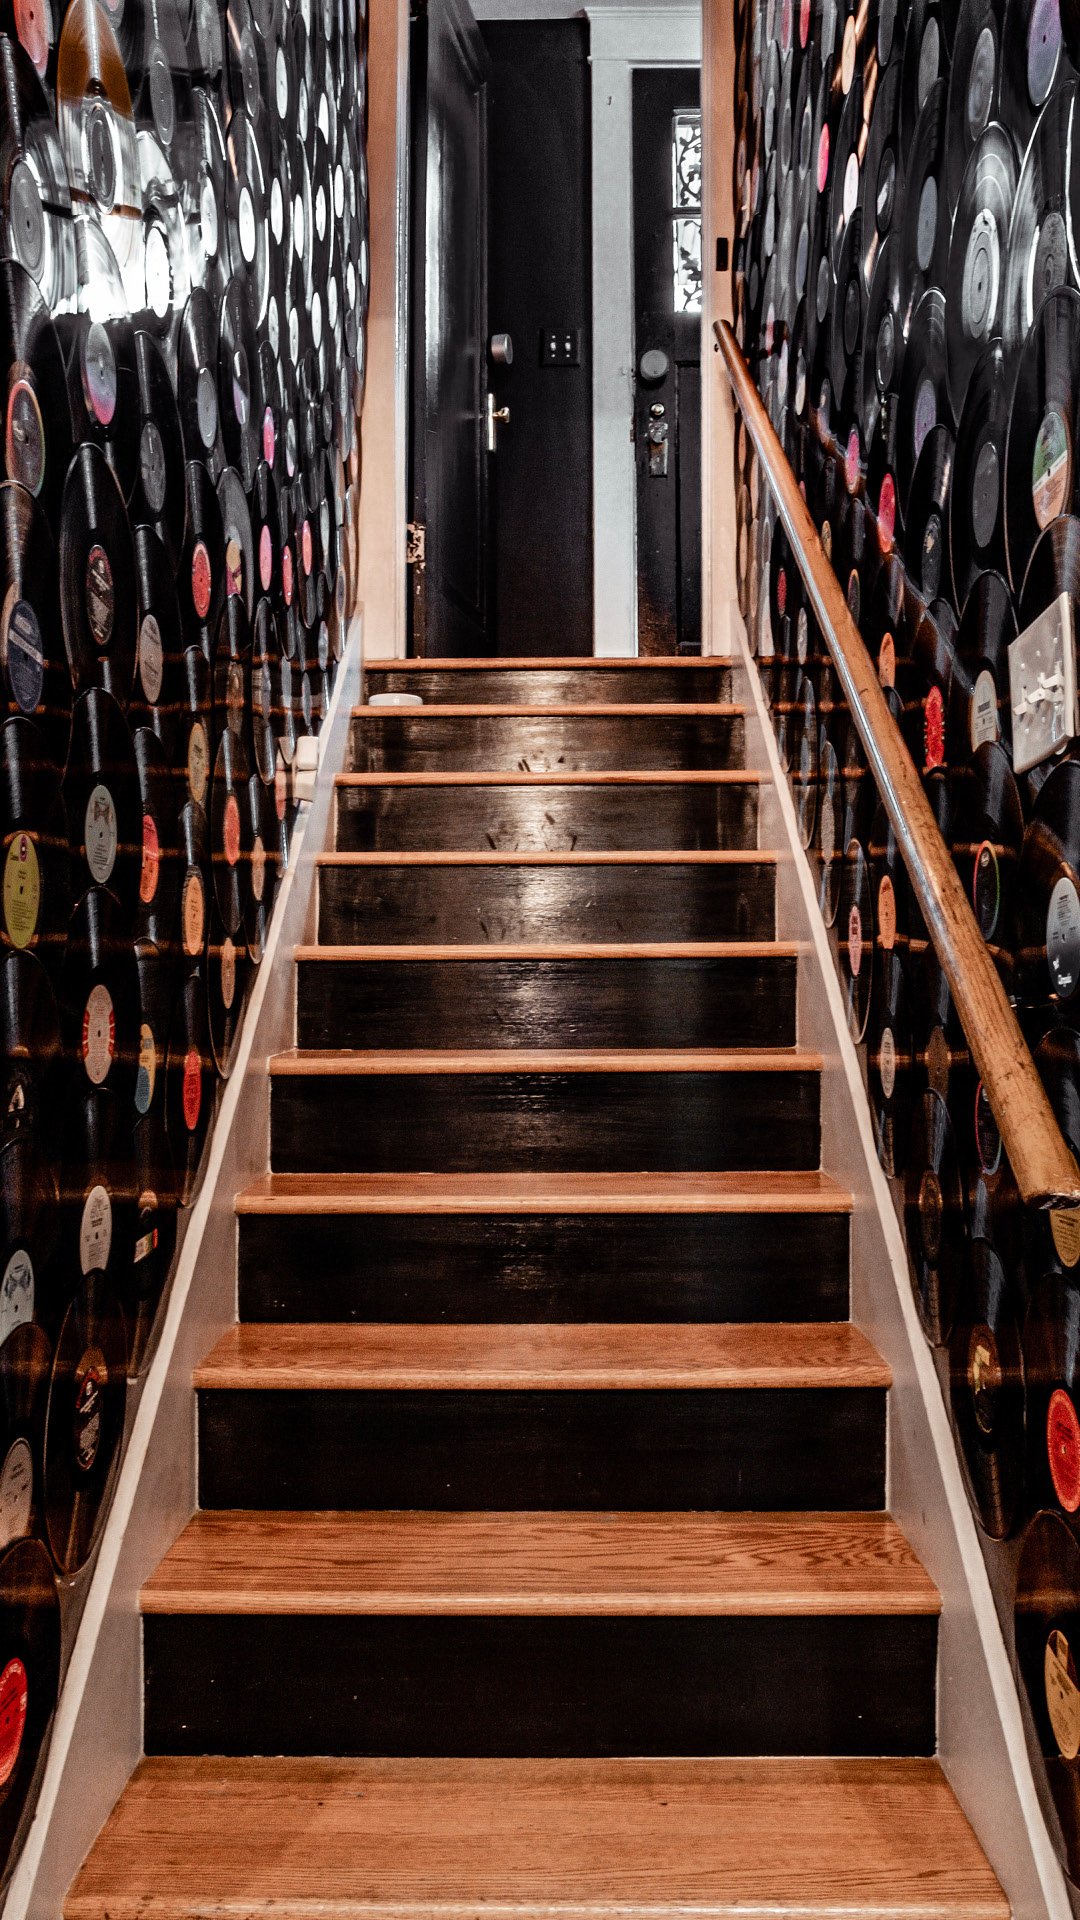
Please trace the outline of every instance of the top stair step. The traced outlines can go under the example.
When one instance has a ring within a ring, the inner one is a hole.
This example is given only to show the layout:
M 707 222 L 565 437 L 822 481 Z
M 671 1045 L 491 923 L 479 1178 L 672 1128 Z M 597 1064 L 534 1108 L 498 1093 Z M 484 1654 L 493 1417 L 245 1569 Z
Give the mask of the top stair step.
M 714 701 L 730 699 L 732 672 L 730 659 L 666 659 L 553 657 L 416 660 L 375 660 L 365 663 L 366 693 L 412 693 L 431 703 L 465 700 L 478 703 L 520 701 L 543 705 L 562 702 L 603 703 L 614 701 Z
M 592 703 L 541 706 L 525 704 L 444 704 L 420 707 L 354 707 L 351 728 L 351 771 L 373 773 L 439 771 L 609 771 L 718 769 L 745 764 L 744 708 L 732 704 L 660 702 L 603 706 Z

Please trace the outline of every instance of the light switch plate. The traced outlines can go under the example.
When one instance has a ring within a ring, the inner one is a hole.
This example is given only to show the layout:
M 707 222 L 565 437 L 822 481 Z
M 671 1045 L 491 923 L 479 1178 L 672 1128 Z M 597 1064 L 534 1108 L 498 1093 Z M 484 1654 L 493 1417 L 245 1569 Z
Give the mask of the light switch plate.
M 1056 753 L 1077 732 L 1075 640 L 1072 601 L 1064 592 L 1008 647 L 1014 771 L 1019 775 Z

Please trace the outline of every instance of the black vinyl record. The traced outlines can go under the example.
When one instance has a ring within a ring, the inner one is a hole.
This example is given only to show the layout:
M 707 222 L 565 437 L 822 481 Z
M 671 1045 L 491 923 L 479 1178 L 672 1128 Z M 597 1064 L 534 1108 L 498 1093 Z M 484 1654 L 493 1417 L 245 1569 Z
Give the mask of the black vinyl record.
M 213 1056 L 219 1075 L 226 1081 L 231 1074 L 239 1041 L 242 1018 L 252 967 L 248 952 L 245 927 L 240 927 L 234 935 L 227 932 L 215 905 L 211 918 L 205 966 L 208 1022 Z
M 910 172 L 913 151 L 917 143 L 918 121 L 932 90 L 948 69 L 948 53 L 939 0 L 912 0 L 904 36 L 899 113 L 901 161 L 906 174 Z
M 1065 77 L 1062 67 L 1062 32 L 1058 0 L 1006 0 L 1003 28 L 1003 52 L 1000 81 L 1000 120 L 1011 130 L 1021 149 L 1029 138 L 1038 118 Z
M 88 1088 L 105 1086 L 125 1100 L 130 1098 L 135 1086 L 137 1051 L 136 1020 L 139 999 L 129 924 L 111 893 L 104 887 L 92 887 L 82 896 L 72 914 L 58 992 L 66 1057 L 73 1067 L 73 1083 L 84 1093 Z
M 901 1176 L 906 1165 L 914 1094 L 913 1045 L 906 979 L 900 951 L 884 947 L 875 957 L 875 969 L 868 1035 L 868 1084 L 876 1147 L 883 1170 L 891 1177 Z M 879 912 L 879 945 L 881 940 L 881 916 Z
M 861 408 L 864 384 L 862 366 L 864 339 L 864 287 L 861 263 L 861 217 L 856 209 L 848 221 L 838 260 L 834 299 L 828 325 L 828 355 L 827 366 L 837 417 L 842 423 L 852 420 Z
M 1019 128 L 1002 113 L 1002 119 L 1023 155 L 1010 224 L 1000 309 L 1002 344 L 1010 374 L 1043 300 L 1056 289 L 1075 282 L 1070 262 L 1067 179 L 1062 157 L 1067 153 L 1075 111 L 1076 83 L 1072 79 L 1054 90 L 1024 149 Z
M 251 772 L 242 737 L 227 727 L 220 736 L 212 781 L 210 819 L 211 853 L 215 896 L 225 932 L 234 936 L 238 934 L 248 909 L 251 881 L 252 836 L 247 787 Z
M 951 590 L 952 580 L 949 539 L 949 509 L 955 451 L 952 434 L 940 423 L 926 437 L 913 474 L 905 519 L 907 559 L 919 592 L 928 605 Z
M 181 812 L 179 826 L 180 864 L 182 871 L 180 886 L 180 950 L 185 965 L 197 963 L 203 955 L 207 933 L 211 894 L 210 875 L 210 832 L 206 813 L 201 805 L 188 801 Z
M 951 1414 L 969 1494 L 981 1527 L 993 1539 L 1008 1538 L 1022 1510 L 1024 1483 L 1024 1373 L 1016 1292 L 995 1249 L 984 1239 L 975 1239 L 957 1300 L 949 1350 Z
M 1080 1288 L 1075 1271 L 1063 1259 L 1061 1270 L 1047 1272 L 1033 1290 L 1024 1322 L 1023 1349 L 1027 1396 L 1027 1466 L 1030 1500 L 1036 1506 L 1056 1505 L 1072 1517 L 1080 1508 L 1080 1399 Z M 1055 1217 L 1064 1224 L 1059 1238 L 1068 1254 L 1080 1223 L 1063 1214 Z
M 950 402 L 957 421 L 963 416 L 969 382 L 977 363 L 986 366 L 986 350 L 1000 333 L 1008 237 L 1018 175 L 1015 152 L 1009 132 L 995 123 L 989 124 L 973 147 L 963 176 L 950 240 L 944 290 L 948 315 L 947 346 Z M 1004 365 L 1000 345 L 996 349 L 998 363 Z
M 74 300 L 76 273 L 71 191 L 56 124 L 38 71 L 19 41 L 6 32 L 0 40 L 0 168 L 4 184 L 0 196 L 0 254 L 18 261 L 36 284 L 46 307 L 52 314 L 66 309 Z
M 180 881 L 177 829 L 179 782 L 156 735 L 147 728 L 138 729 L 133 738 L 142 822 L 142 855 L 136 911 L 136 933 L 140 939 L 149 940 L 168 950 L 177 915 Z
M 839 763 L 826 726 L 822 725 L 819 740 L 820 783 L 817 812 L 816 839 L 818 866 L 818 892 L 819 906 L 827 926 L 832 926 L 836 918 L 839 901 L 842 864 L 843 802 Z
M 118 482 L 98 447 L 83 443 L 73 460 L 64 486 L 59 545 L 60 595 L 64 634 L 73 683 L 78 693 L 92 686 L 103 687 L 125 711 L 132 692 L 138 631 L 138 615 L 133 538 Z
M 864 281 L 869 290 L 881 249 L 890 234 L 898 231 L 902 206 L 903 177 L 899 163 L 899 110 L 900 66 L 895 64 L 879 77 L 872 101 L 859 180 L 859 201 L 862 218 Z
M 55 534 L 59 530 L 61 498 L 73 448 L 73 432 L 65 366 L 56 329 L 35 282 L 16 261 L 0 260 L 0 365 L 7 368 L 4 402 L 3 478 L 18 482 L 39 500 Z
M 244 484 L 235 468 L 227 467 L 219 480 L 217 490 L 223 531 L 226 595 L 239 597 L 247 621 L 253 613 L 256 573 L 255 547 L 251 516 Z
M 23 714 L 38 727 L 51 759 L 60 767 L 66 762 L 71 732 L 71 677 L 63 644 L 56 548 L 43 511 L 27 491 L 13 482 L 0 484 L 0 661 L 3 667 L 3 719 Z
M 207 994 L 203 970 L 199 968 L 187 974 L 177 1003 L 169 1041 L 166 1070 L 166 1126 L 177 1177 L 177 1192 L 181 1205 L 189 1204 L 196 1190 L 203 1147 L 214 1104 L 215 1069 L 210 1040 L 206 1002 Z
M 96 1543 L 100 1521 L 104 1518 L 106 1493 L 123 1431 L 127 1386 L 127 1348 L 122 1309 L 114 1288 L 102 1273 L 93 1270 L 84 1277 L 64 1319 L 57 1344 L 49 1391 L 45 1456 L 46 1521 L 50 1548 L 60 1572 L 70 1575 L 84 1565 Z
M 193 157 L 185 182 L 185 208 L 190 238 L 189 248 L 195 272 L 215 311 L 229 274 L 228 243 L 225 204 L 225 150 L 217 104 L 210 94 L 198 88 L 193 96 Z M 198 0 L 213 16 L 217 25 L 216 0 Z
M 139 631 L 134 695 L 128 709 L 128 719 L 133 731 L 148 726 L 160 740 L 170 762 L 175 756 L 184 697 L 183 682 L 184 642 L 173 569 L 162 541 L 150 526 L 138 526 L 134 534 L 139 613 Z
M 1080 294 L 1063 287 L 1045 299 L 1031 327 L 1018 362 L 1012 399 L 1006 452 L 1005 525 L 1010 579 L 1014 592 L 1019 594 L 1034 544 L 1053 519 L 1080 504 Z
M 184 679 L 184 700 L 177 762 L 183 774 L 188 797 L 201 808 L 207 804 L 214 749 L 214 735 L 212 717 L 212 670 L 208 658 L 199 647 L 187 648 L 183 657 Z
M 950 68 L 947 114 L 946 183 L 950 213 L 955 209 L 960 198 L 963 177 L 971 152 L 989 124 L 996 119 L 1000 88 L 1002 30 L 1005 0 L 967 0 L 958 10 L 953 59 Z
M 988 347 L 971 370 L 958 427 L 950 503 L 950 535 L 953 589 L 957 607 L 964 608 L 978 575 L 990 569 L 1003 573 L 1007 570 L 1004 507 L 1004 484 L 1009 394 L 1003 352 L 997 340 Z
M 867 297 L 864 346 L 861 357 L 860 423 L 865 444 L 869 447 L 889 396 L 898 394 L 905 342 L 901 311 L 900 240 L 896 233 L 889 233 L 877 255 Z
M 209 661 L 212 654 L 213 640 L 226 590 L 225 542 L 221 511 L 213 480 L 206 466 L 201 461 L 190 461 L 186 469 L 188 511 L 186 537 L 177 582 L 182 624 L 188 645 L 200 647 Z
M 927 1337 L 934 1347 L 946 1344 L 952 1331 L 955 1303 L 962 1294 L 969 1256 L 963 1184 L 948 1110 L 942 1096 L 932 1088 L 925 1091 L 915 1106 L 911 1144 L 905 1179 L 905 1220 L 911 1277 L 920 1320 Z
M 177 395 L 180 420 L 187 461 L 204 463 L 215 481 L 225 464 L 218 393 L 219 328 L 215 306 L 204 288 L 196 287 L 191 294 L 181 320 L 178 338 L 178 366 Z
M 278 813 L 278 797 L 275 785 L 266 786 L 254 774 L 248 787 L 252 826 L 251 894 L 246 931 L 248 954 L 253 965 L 258 967 L 264 955 L 275 898 L 281 862 L 281 824 Z
M 905 519 L 914 469 L 926 438 L 937 424 L 951 425 L 946 372 L 946 321 L 944 297 L 937 288 L 926 291 L 912 318 L 906 344 L 900 383 L 896 450 L 900 513 Z
M 99 688 L 93 687 L 76 701 L 73 713 L 72 744 L 64 786 L 73 855 L 73 881 L 77 894 L 92 886 L 108 886 L 130 920 L 138 897 L 142 839 L 135 761 L 129 729 L 117 703 Z
M 61 1056 L 59 1013 L 51 980 L 40 961 L 30 953 L 10 951 L 0 956 L 0 1145 L 20 1135 L 29 1135 L 48 1148 L 55 1119 L 55 1099 Z
M 174 357 L 178 324 L 191 290 L 187 232 L 181 188 L 173 174 L 169 158 L 150 131 L 141 129 L 138 136 L 141 222 L 139 242 L 139 288 L 130 304 L 139 327 L 157 338 L 170 357 Z
M 50 1160 L 30 1133 L 9 1141 L 0 1153 L 0 1339 L 6 1341 L 16 1328 L 34 1321 L 50 1323 L 55 1319 L 58 1280 L 59 1212 L 57 1184 Z
M 9 1857 L 34 1783 L 59 1691 L 61 1644 L 61 1620 L 57 1585 L 48 1553 L 36 1539 L 15 1540 L 0 1559 L 0 1859 Z
M 800 845 L 806 850 L 811 846 L 816 820 L 819 776 L 818 752 L 819 748 L 819 726 L 813 681 L 809 672 L 802 671 L 797 679 L 795 708 L 793 716 L 790 762 L 791 783 Z M 799 610 L 805 625 L 805 610 Z
M 238 472 L 245 490 L 250 490 L 259 454 L 262 409 L 259 388 L 259 356 L 248 287 L 235 276 L 228 284 L 221 304 L 218 360 L 219 408 L 227 460 Z
M 129 1375 L 135 1378 L 142 1370 L 175 1245 L 177 1205 L 174 1174 L 165 1125 L 166 1052 L 175 996 L 175 968 L 171 958 L 146 939 L 136 943 L 140 998 L 139 1072 L 136 1086 L 134 1143 L 135 1207 L 133 1255 L 120 1292 L 127 1325 Z
M 901 310 L 906 332 L 911 329 L 912 319 L 925 292 L 931 287 L 944 289 L 949 245 L 949 219 L 942 189 L 944 162 L 947 88 L 944 80 L 938 80 L 929 89 L 919 114 L 906 164 L 901 240 Z
M 225 602 L 218 628 L 213 665 L 213 704 L 215 737 L 219 738 L 227 730 L 246 740 L 250 738 L 251 633 L 242 602 L 237 596 L 229 596 Z
M 132 1129 L 131 1084 L 121 1094 L 106 1087 L 89 1086 L 77 1076 L 69 1085 L 61 1147 L 61 1254 L 58 1271 L 65 1285 L 58 1313 L 65 1311 L 78 1277 L 95 1271 L 106 1273 L 114 1285 L 126 1284 L 131 1264 L 135 1214 L 132 1160 Z M 58 1315 L 50 1317 L 49 1328 L 54 1337 L 58 1329 Z M 133 1027 L 137 1026 L 138 1007 L 135 1003 Z
M 1073 1883 L 1080 1883 L 1080 1686 L 1075 1659 L 1080 1645 L 1080 1547 L 1074 1534 L 1057 1513 L 1043 1511 L 1035 1515 L 1024 1536 L 1017 1571 L 1014 1616 L 1016 1662 L 1029 1705 L 1052 1806 L 1046 1809 L 1048 1827 L 1056 1852 Z
M 1011 743 L 1011 710 L 1009 686 L 1008 647 L 1017 635 L 1017 617 L 1007 582 L 999 571 L 978 573 L 965 600 L 957 636 L 956 655 L 950 701 L 950 722 L 956 745 L 956 757 L 1000 738 L 1008 751 Z
M 1037 540 L 1018 590 L 1018 624 L 1023 632 L 1062 592 L 1080 599 L 1080 519 L 1071 514 L 1063 514 L 1050 522 Z
M 138 457 L 128 506 L 132 524 L 151 526 L 162 541 L 173 569 L 177 567 L 183 546 L 186 512 L 184 441 L 175 394 L 164 357 L 156 340 L 142 329 L 135 334 L 135 351 L 139 397 L 140 424 Z
M 94 210 L 129 291 L 129 306 L 138 306 L 137 289 L 142 279 L 139 174 L 135 128 L 129 88 L 120 53 L 109 19 L 94 0 L 72 0 L 65 14 L 58 55 L 56 84 L 59 133 L 74 199 Z
M 259 326 L 266 315 L 268 293 L 268 238 L 265 176 L 257 137 L 245 112 L 233 113 L 227 129 L 225 187 L 229 257 L 232 274 L 246 287 L 252 324 Z
M 52 1361 L 52 1346 L 41 1325 L 25 1323 L 19 1325 L 0 1343 L 0 1552 L 16 1541 L 43 1531 L 41 1478 L 48 1388 Z
M 2 911 L 0 943 L 19 950 L 33 949 L 52 971 L 63 955 L 71 893 L 67 817 L 62 798 L 59 772 L 47 754 L 43 738 L 32 722 L 18 716 L 0 726 L 0 849 L 4 862 L 0 896 Z
M 134 331 L 126 310 L 126 297 L 113 262 L 109 263 L 118 282 L 113 295 L 103 297 L 93 283 L 87 260 L 88 236 L 95 235 L 102 254 L 107 244 L 93 222 L 82 218 L 75 224 L 79 243 L 80 283 L 91 310 L 57 317 L 57 330 L 67 361 L 71 410 L 77 441 L 91 440 L 100 447 L 115 475 L 124 500 L 130 497 L 138 466 L 138 396 Z M 96 312 L 104 313 L 104 318 L 91 317 Z
M 999 742 L 987 740 L 976 748 L 969 763 L 954 775 L 957 817 L 951 851 L 982 936 L 995 955 L 1007 984 L 1011 984 L 1011 957 L 1015 942 L 1016 885 L 1024 831 L 1022 802 L 1007 754 Z
M 873 908 L 870 881 L 870 868 L 863 845 L 857 837 L 851 836 L 844 855 L 839 889 L 838 932 L 840 978 L 849 1030 L 856 1043 L 862 1040 L 868 1018 L 874 967 L 873 936 Z
M 1052 998 L 1065 1003 L 1073 998 L 1080 981 L 1080 762 L 1067 760 L 1054 767 L 1041 788 L 1024 836 L 1017 890 L 1021 916 L 1020 935 L 1021 990 L 1036 1003 Z

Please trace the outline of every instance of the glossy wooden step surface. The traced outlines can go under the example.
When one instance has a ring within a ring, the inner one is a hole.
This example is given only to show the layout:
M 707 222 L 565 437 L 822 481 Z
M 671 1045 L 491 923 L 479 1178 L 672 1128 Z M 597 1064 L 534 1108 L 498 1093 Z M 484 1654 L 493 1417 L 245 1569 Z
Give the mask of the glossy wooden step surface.
M 297 950 L 297 1044 L 302 1048 L 356 1047 L 579 1048 L 781 1046 L 796 1042 L 797 945 L 765 941 L 672 942 L 613 944 L 491 944 L 303 947 Z
M 64 1920 L 257 1920 L 439 1920 L 593 1920 L 858 1920 L 1007 1920 L 1009 1906 L 936 1761 L 920 1759 L 404 1760 L 305 1760 L 200 1757 L 148 1759 L 140 1764 L 64 1902 Z
M 749 1070 L 777 1075 L 821 1072 L 822 1055 L 809 1050 L 766 1051 L 733 1048 L 710 1050 L 657 1049 L 653 1050 L 568 1051 L 552 1049 L 516 1050 L 510 1060 L 495 1050 L 394 1051 L 390 1050 L 286 1050 L 270 1058 L 270 1073 L 283 1078 L 347 1078 L 389 1075 L 455 1076 L 500 1073 L 519 1075 L 644 1074 L 688 1073 L 713 1075 L 738 1074 Z
M 197 1513 L 142 1589 L 141 1606 L 146 1614 L 206 1614 L 679 1615 L 754 1617 L 768 1615 L 867 1615 L 934 1616 L 940 1611 L 940 1597 L 898 1527 L 880 1514 L 371 1513 L 230 1512 Z
M 498 1214 L 733 1214 L 737 1213 L 848 1214 L 852 1209 L 852 1196 L 828 1174 L 813 1170 L 784 1173 L 712 1172 L 554 1173 L 532 1172 L 317 1174 L 267 1173 L 254 1181 L 236 1197 L 238 1214 Z
M 745 754 L 744 708 L 727 704 L 657 704 L 648 705 L 574 706 L 435 706 L 428 708 L 354 708 L 350 734 L 351 770 L 372 772 L 419 771 L 427 769 L 537 772 L 555 770 L 713 769 L 740 765 Z
M 229 1329 L 194 1373 L 195 1388 L 249 1390 L 470 1389 L 694 1388 L 709 1389 L 888 1387 L 892 1373 L 862 1333 L 850 1323 L 678 1325 L 663 1324 L 425 1325 L 324 1323 L 312 1325 L 238 1324 Z
M 720 656 L 685 660 L 632 658 L 603 660 L 570 657 L 437 661 L 417 660 L 365 662 L 366 693 L 402 692 L 415 694 L 427 701 L 443 702 L 466 697 L 471 701 L 526 700 L 539 704 L 562 700 L 607 702 L 614 698 L 641 700 L 719 699 L 731 696 L 732 661 Z
M 528 851 L 532 850 L 754 848 L 757 844 L 759 774 L 733 769 L 701 774 L 486 774 L 342 775 L 337 780 L 336 843 L 339 849 Z
M 676 854 L 648 852 L 562 853 L 336 853 L 319 857 L 319 939 L 329 944 L 407 942 L 430 944 L 594 939 L 662 942 L 667 940 L 770 939 L 775 935 L 775 855 L 740 850 Z

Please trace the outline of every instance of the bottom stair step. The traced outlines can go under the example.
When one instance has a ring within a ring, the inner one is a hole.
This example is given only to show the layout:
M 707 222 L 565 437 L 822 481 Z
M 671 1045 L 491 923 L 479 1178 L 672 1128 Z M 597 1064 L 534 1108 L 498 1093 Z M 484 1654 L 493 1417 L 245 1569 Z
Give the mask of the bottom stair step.
M 145 1760 L 130 1782 L 64 1902 L 66 1920 L 203 1920 L 204 1915 L 272 1915 L 277 1920 L 417 1920 L 418 1915 L 518 1920 L 686 1917 L 740 1920 L 871 1920 L 1007 1920 L 1008 1904 L 937 1764 L 930 1760 L 666 1759 L 657 1761 L 309 1760 L 202 1758 Z

